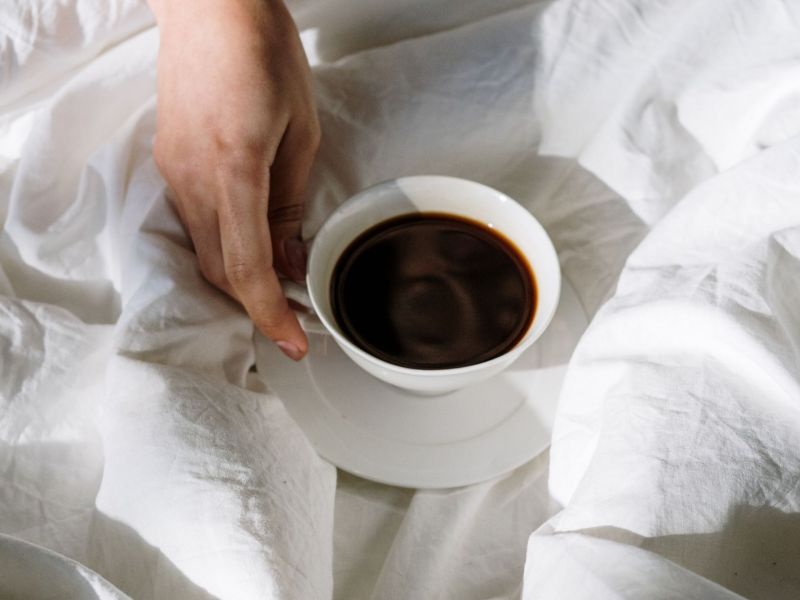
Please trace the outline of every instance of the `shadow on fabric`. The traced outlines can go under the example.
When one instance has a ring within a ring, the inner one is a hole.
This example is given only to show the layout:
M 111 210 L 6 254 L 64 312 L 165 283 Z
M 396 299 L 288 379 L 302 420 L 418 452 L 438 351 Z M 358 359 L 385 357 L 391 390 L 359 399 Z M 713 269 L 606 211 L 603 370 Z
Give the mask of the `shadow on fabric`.
M 740 505 L 732 509 L 724 529 L 711 533 L 683 534 L 644 538 L 626 530 L 614 527 L 604 527 L 581 530 L 580 533 L 631 545 L 657 554 L 750 600 L 796 600 L 800 595 L 800 513 L 786 513 L 772 507 Z
M 96 511 L 90 530 L 91 547 L 89 551 L 90 561 L 89 566 L 131 597 L 140 600 L 147 600 L 159 598 L 179 598 L 183 600 L 217 600 L 217 598 L 190 580 L 157 548 L 149 544 L 132 528 L 101 513 Z
M 800 597 L 800 513 L 786 513 L 771 507 L 756 507 L 740 505 L 733 510 L 726 525 L 721 531 L 708 534 L 692 534 L 667 536 L 645 539 L 642 544 L 642 548 L 655 552 L 752 600 L 793 600 Z

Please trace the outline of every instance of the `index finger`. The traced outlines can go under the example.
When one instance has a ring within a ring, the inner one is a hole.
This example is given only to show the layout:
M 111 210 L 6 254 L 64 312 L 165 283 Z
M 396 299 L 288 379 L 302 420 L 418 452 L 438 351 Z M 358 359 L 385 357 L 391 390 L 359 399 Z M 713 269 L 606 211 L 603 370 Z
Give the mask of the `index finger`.
M 267 199 L 269 191 L 269 175 L 267 170 L 262 181 L 249 181 L 245 178 L 232 177 L 224 192 L 225 196 L 219 206 L 219 218 L 221 242 L 224 266 L 227 278 L 240 301 L 258 329 L 277 344 L 284 353 L 294 360 L 300 360 L 308 350 L 308 341 L 284 295 L 274 268 L 270 235 L 267 222 Z

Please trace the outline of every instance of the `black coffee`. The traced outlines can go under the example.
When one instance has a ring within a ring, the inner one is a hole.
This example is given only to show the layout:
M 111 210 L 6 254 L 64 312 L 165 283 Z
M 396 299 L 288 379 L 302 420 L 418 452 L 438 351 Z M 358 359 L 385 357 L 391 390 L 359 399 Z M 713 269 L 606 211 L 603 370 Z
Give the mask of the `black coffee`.
M 494 231 L 476 222 L 439 213 L 425 213 L 390 219 L 367 230 L 349 245 L 337 262 L 331 284 L 332 307 L 337 323 L 350 340 L 369 353 L 390 363 L 412 368 L 433 369 L 467 366 L 494 358 L 514 346 L 525 334 L 534 316 L 536 301 L 535 279 L 530 268 L 513 244 Z

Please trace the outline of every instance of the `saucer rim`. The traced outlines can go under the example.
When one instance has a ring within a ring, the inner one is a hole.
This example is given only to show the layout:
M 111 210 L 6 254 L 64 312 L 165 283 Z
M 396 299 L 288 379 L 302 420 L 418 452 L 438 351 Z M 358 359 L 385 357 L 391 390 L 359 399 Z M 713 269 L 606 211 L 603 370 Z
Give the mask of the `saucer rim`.
M 398 466 L 399 457 L 426 453 L 427 445 L 410 442 L 402 442 L 376 435 L 365 428 L 348 421 L 336 407 L 332 405 L 314 377 L 309 364 L 305 361 L 296 364 L 305 381 L 302 388 L 313 391 L 302 402 L 313 404 L 311 408 L 300 409 L 280 393 L 276 394 L 315 450 L 320 456 L 343 470 L 365 479 L 392 486 L 419 489 L 444 489 L 465 486 L 493 479 L 511 471 L 535 458 L 549 447 L 552 433 L 552 418 L 544 425 L 529 397 L 524 399 L 499 422 L 469 438 L 441 443 L 452 454 L 461 448 L 478 445 L 494 446 L 498 431 L 503 425 L 512 432 L 518 429 L 517 445 L 478 464 L 473 459 L 469 467 L 454 469 L 451 460 L 421 471 L 419 464 L 409 467 Z M 544 379 L 544 385 L 557 385 L 546 401 L 549 418 L 553 415 L 567 366 L 566 362 L 554 367 L 534 367 L 529 370 L 530 375 Z M 588 326 L 588 316 L 570 281 L 563 277 L 567 294 L 562 294 L 562 301 L 568 299 L 580 314 L 570 314 L 566 319 L 573 324 L 580 317 L 582 330 L 575 332 L 575 344 Z M 262 337 L 256 340 L 256 365 L 264 364 L 264 351 L 273 350 L 269 341 Z M 372 459 L 371 453 L 378 446 L 381 455 L 395 456 L 395 462 Z M 531 431 L 531 436 L 540 438 L 538 442 L 526 442 L 526 447 L 519 441 L 528 438 L 521 431 Z M 361 369 L 356 363 L 346 357 L 351 369 Z M 260 369 L 259 376 L 271 390 L 272 388 Z M 557 384 L 547 383 L 546 377 L 557 377 Z M 357 437 L 362 440 L 355 443 L 356 449 L 348 447 Z M 404 390 L 397 390 L 401 393 L 419 398 Z M 314 334 L 320 337 L 332 337 L 327 334 Z M 505 371 L 490 379 L 504 376 Z M 338 418 L 326 419 L 331 413 Z M 540 429 L 539 435 L 534 433 L 536 426 Z M 335 350 L 343 353 L 342 349 L 336 345 Z M 370 436 L 373 442 L 364 443 Z

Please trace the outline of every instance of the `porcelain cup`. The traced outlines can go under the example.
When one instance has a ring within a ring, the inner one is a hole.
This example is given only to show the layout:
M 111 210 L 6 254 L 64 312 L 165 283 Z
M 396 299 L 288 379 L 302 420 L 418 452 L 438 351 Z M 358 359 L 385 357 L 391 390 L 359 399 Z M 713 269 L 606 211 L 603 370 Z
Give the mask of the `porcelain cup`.
M 445 176 L 408 176 L 388 181 L 363 190 L 339 206 L 324 223 L 310 245 L 306 280 L 308 297 L 299 297 L 295 292 L 287 295 L 312 307 L 316 319 L 300 320 L 308 330 L 316 332 L 325 331 L 358 366 L 382 381 L 420 395 L 439 395 L 473 384 L 495 375 L 509 366 L 542 335 L 555 313 L 559 300 L 561 281 L 559 262 L 553 245 L 545 230 L 531 213 L 505 194 L 476 182 Z M 337 260 L 352 241 L 367 229 L 386 220 L 403 215 L 429 212 L 444 213 L 471 219 L 500 232 L 514 244 L 528 262 L 534 274 L 537 297 L 534 317 L 526 333 L 516 345 L 501 355 L 481 363 L 461 367 L 441 369 L 417 369 L 398 366 L 377 358 L 356 345 L 343 333 L 333 314 L 330 296 L 331 280 Z

